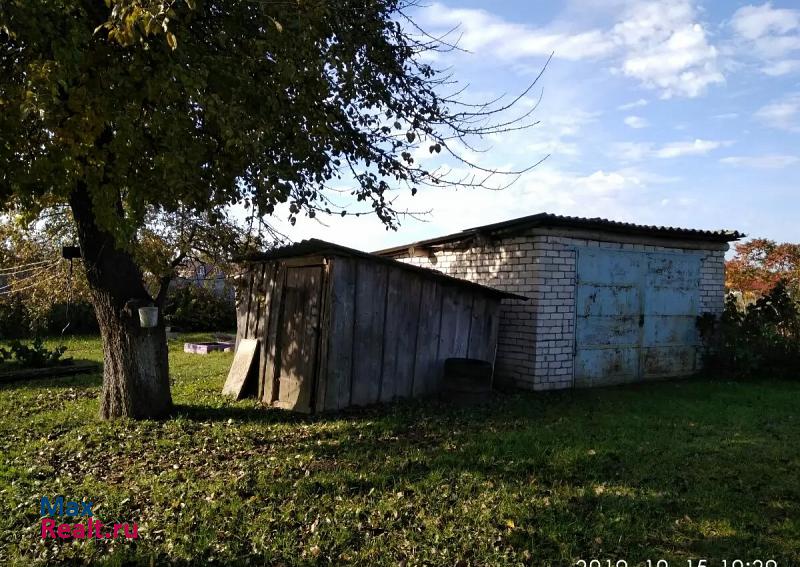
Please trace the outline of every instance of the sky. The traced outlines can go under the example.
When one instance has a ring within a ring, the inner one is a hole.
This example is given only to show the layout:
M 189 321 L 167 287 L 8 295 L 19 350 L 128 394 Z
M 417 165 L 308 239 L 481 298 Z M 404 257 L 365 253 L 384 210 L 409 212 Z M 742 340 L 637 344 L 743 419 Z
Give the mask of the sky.
M 396 207 L 419 214 L 401 217 L 399 231 L 386 231 L 374 215 L 344 218 L 300 218 L 293 228 L 278 218 L 277 227 L 293 240 L 316 237 L 365 250 L 375 250 L 512 218 L 542 212 L 702 229 L 735 229 L 754 237 L 800 242 L 800 2 L 780 1 L 753 3 L 724 0 L 629 0 L 493 1 L 457 0 L 431 3 L 414 11 L 414 20 L 432 36 L 454 30 L 447 38 L 457 40 L 462 51 L 427 56 L 435 67 L 447 67 L 466 88 L 463 97 L 469 101 L 489 100 L 503 94 L 510 98 L 526 89 L 553 52 L 552 60 L 533 91 L 516 106 L 523 111 L 538 102 L 534 115 L 539 124 L 527 130 L 491 136 L 478 142 L 483 152 L 465 155 L 481 166 L 513 171 L 547 159 L 506 189 L 421 189 L 413 198 L 404 190 L 397 195 Z M 418 151 L 423 166 L 437 158 Z

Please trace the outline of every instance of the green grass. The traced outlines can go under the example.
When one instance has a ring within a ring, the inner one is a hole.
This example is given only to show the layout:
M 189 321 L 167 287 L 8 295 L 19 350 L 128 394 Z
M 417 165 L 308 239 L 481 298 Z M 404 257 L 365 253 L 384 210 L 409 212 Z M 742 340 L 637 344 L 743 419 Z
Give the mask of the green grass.
M 800 564 L 800 381 L 678 381 L 602 390 L 500 396 L 483 408 L 454 408 L 432 401 L 406 403 L 331 416 L 306 417 L 260 407 L 252 401 L 230 402 L 219 395 L 232 355 L 191 356 L 181 352 L 182 339 L 171 344 L 171 370 L 178 417 L 168 421 L 102 423 L 97 419 L 99 375 L 15 383 L 0 387 L 0 564 L 71 563 L 359 564 L 364 565 L 571 565 L 578 559 L 626 559 L 631 566 L 647 559 L 669 559 L 672 565 L 686 565 L 685 558 L 707 558 L 714 567 L 724 559 L 777 559 L 780 565 Z M 93 501 L 102 522 L 139 522 L 139 541 L 44 542 L 40 538 L 38 499 L 57 495 Z M 71 339 L 68 354 L 76 358 L 102 360 L 97 339 Z

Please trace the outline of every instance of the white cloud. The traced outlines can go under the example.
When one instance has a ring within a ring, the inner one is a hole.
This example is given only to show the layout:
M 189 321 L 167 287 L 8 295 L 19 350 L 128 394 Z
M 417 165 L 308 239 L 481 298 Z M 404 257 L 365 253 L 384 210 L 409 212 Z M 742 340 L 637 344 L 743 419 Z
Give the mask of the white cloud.
M 596 112 L 590 112 L 579 109 L 574 109 L 569 112 L 561 112 L 543 117 L 542 123 L 553 130 L 557 136 L 562 137 L 574 136 L 578 135 L 585 126 L 596 121 L 600 114 Z
M 624 123 L 628 126 L 635 129 L 640 129 L 649 126 L 649 122 L 645 119 L 638 116 L 632 115 L 628 116 L 624 119 Z
M 720 163 L 728 165 L 764 169 L 780 169 L 800 163 L 800 157 L 792 155 L 765 155 L 761 156 L 731 156 L 720 159 Z
M 569 161 L 581 155 L 581 145 L 585 128 L 597 121 L 599 114 L 585 111 L 570 104 L 564 105 L 560 104 L 550 105 L 548 99 L 541 110 L 541 122 L 533 129 L 521 132 L 507 133 L 503 135 L 502 146 L 507 153 L 516 154 L 521 152 L 524 156 L 523 160 L 537 159 L 549 155 L 551 160 Z M 561 108 L 568 105 L 569 109 Z
M 420 11 L 419 23 L 434 35 L 458 28 L 449 39 L 459 39 L 459 46 L 469 51 L 507 61 L 517 61 L 534 56 L 547 56 L 554 52 L 556 58 L 571 60 L 605 60 L 622 75 L 638 80 L 647 87 L 658 90 L 664 99 L 677 96 L 694 97 L 702 95 L 710 85 L 725 82 L 717 62 L 717 50 L 710 42 L 704 26 L 699 21 L 691 0 L 657 0 L 637 1 L 629 0 L 613 26 L 604 29 L 596 28 L 572 30 L 568 24 L 537 27 L 511 22 L 482 9 L 455 9 L 436 3 Z
M 642 107 L 646 106 L 649 102 L 645 99 L 642 98 L 625 104 L 623 104 L 617 107 L 618 110 L 630 110 L 635 108 Z
M 552 141 L 535 142 L 527 145 L 525 149 L 530 154 L 534 156 L 541 156 L 550 155 L 556 157 L 560 156 L 567 157 L 575 157 L 579 156 L 581 152 L 578 144 L 570 142 L 566 142 L 559 140 L 550 140 Z
M 800 59 L 788 59 L 769 64 L 762 69 L 764 73 L 770 76 L 781 76 L 793 73 L 800 70 Z
M 704 155 L 711 151 L 730 144 L 730 142 L 695 139 L 694 141 L 688 142 L 675 142 L 666 144 L 654 152 L 655 157 L 664 159 L 673 158 L 690 155 Z
M 582 189 L 594 194 L 607 194 L 620 191 L 632 187 L 640 186 L 641 182 L 635 176 L 627 175 L 618 171 L 606 172 L 599 170 L 587 176 L 576 178 L 573 182 L 575 187 Z
M 755 118 L 766 125 L 774 128 L 792 131 L 800 131 L 800 94 L 791 94 L 772 102 L 760 108 L 755 114 Z
M 771 2 L 760 5 L 747 5 L 737 10 L 732 17 L 730 24 L 736 36 L 743 57 L 754 57 L 760 61 L 762 71 L 769 76 L 780 76 L 800 70 L 800 61 L 788 56 L 793 52 L 800 50 L 800 10 L 792 9 L 774 8 Z
M 481 9 L 456 9 L 435 3 L 421 11 L 420 23 L 422 27 L 436 34 L 439 30 L 446 31 L 458 27 L 452 35 L 451 41 L 459 39 L 458 44 L 460 48 L 476 53 L 487 54 L 505 60 L 515 60 L 532 56 L 548 56 L 554 52 L 556 57 L 571 60 L 598 58 L 609 54 L 614 48 L 613 42 L 601 30 L 593 29 L 572 33 L 552 28 L 541 28 L 510 22 Z
M 729 146 L 733 142 L 725 141 L 696 139 L 692 141 L 680 141 L 667 143 L 660 145 L 647 142 L 638 143 L 634 142 L 615 143 L 611 147 L 610 155 L 626 162 L 633 162 L 651 158 L 666 159 L 671 159 L 686 156 L 704 155 L 719 148 Z
M 611 34 L 615 42 L 623 48 L 624 54 L 619 72 L 626 76 L 636 78 L 648 87 L 660 90 L 662 98 L 670 98 L 676 96 L 696 97 L 702 95 L 710 85 L 725 82 L 717 61 L 718 55 L 716 48 L 709 43 L 705 28 L 699 21 L 690 0 L 660 0 L 633 3 L 626 11 L 622 20 L 614 26 Z
M 746 39 L 757 40 L 769 35 L 781 35 L 800 28 L 800 11 L 788 9 L 774 9 L 771 1 L 759 6 L 750 5 L 742 7 L 735 12 L 731 20 L 731 24 L 736 32 Z
M 619 142 L 611 145 L 610 157 L 616 158 L 624 162 L 631 162 L 640 161 L 650 156 L 653 150 L 653 144 L 646 142 Z

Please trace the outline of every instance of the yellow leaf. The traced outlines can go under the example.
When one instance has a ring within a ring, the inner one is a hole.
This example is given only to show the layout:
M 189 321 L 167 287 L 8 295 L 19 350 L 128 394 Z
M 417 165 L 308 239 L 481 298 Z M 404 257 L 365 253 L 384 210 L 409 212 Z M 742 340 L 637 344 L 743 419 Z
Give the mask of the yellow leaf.
M 175 50 L 177 46 L 177 40 L 175 36 L 172 32 L 168 32 L 166 35 L 166 39 L 168 44 L 172 50 Z
M 515 524 L 513 520 L 511 519 L 507 519 L 505 522 L 505 524 L 508 528 L 513 529 L 515 528 Z
M 276 28 L 279 32 L 283 32 L 283 28 L 282 24 L 273 18 L 271 18 Z

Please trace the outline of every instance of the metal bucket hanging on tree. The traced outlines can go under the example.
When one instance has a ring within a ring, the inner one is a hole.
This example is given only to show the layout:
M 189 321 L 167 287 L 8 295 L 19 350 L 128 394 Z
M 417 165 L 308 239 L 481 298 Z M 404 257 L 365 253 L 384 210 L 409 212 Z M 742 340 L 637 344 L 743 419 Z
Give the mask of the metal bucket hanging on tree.
M 158 307 L 154 306 L 147 306 L 143 307 L 139 307 L 138 309 L 140 324 L 141 328 L 153 328 L 157 326 L 158 322 Z

